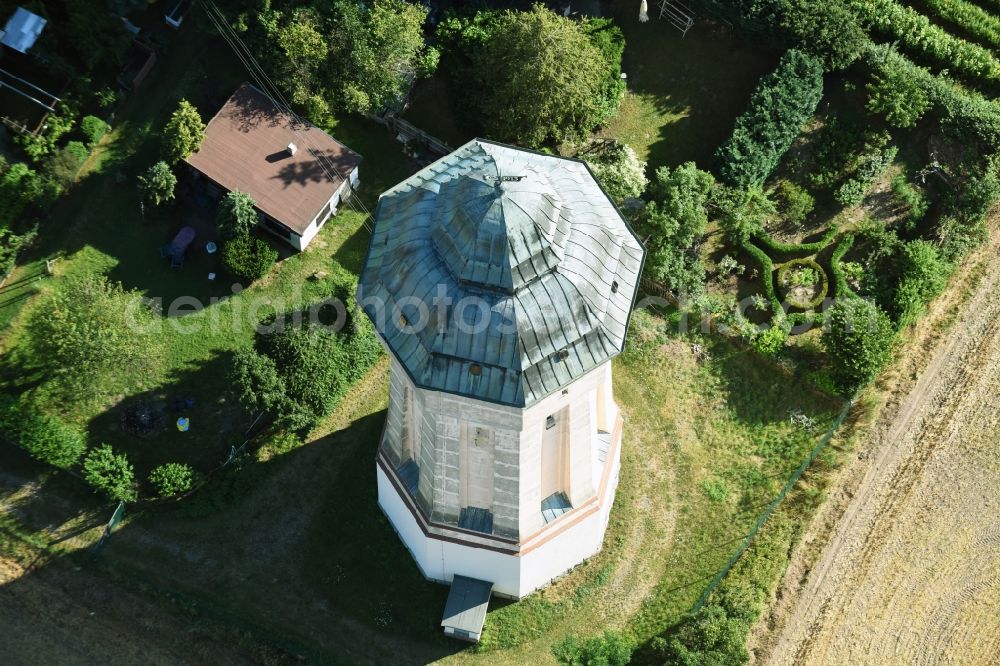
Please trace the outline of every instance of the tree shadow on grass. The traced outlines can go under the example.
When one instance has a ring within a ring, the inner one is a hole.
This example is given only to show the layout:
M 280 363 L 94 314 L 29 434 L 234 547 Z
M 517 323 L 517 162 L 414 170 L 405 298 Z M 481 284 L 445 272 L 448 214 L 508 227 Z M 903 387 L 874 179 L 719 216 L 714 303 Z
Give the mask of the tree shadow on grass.
M 713 338 L 709 346 L 715 374 L 721 381 L 720 389 L 730 410 L 742 423 L 759 426 L 788 422 L 792 409 L 813 417 L 820 417 L 834 414 L 842 404 L 841 399 L 824 393 L 810 384 L 806 379 L 794 376 L 775 364 L 772 359 L 765 357 L 750 349 L 740 349 L 727 340 Z
M 360 417 L 344 429 L 269 459 L 250 458 L 214 480 L 204 489 L 172 509 L 150 512 L 115 536 L 103 555 L 112 567 L 134 568 L 138 576 L 152 576 L 157 584 L 194 597 L 208 606 L 235 609 L 248 622 L 262 623 L 322 661 L 424 663 L 452 654 L 465 646 L 442 636 L 439 625 L 448 588 L 425 581 L 377 505 L 374 456 L 386 413 L 382 410 Z
M 223 463 L 232 445 L 239 446 L 245 439 L 244 433 L 254 419 L 230 397 L 228 376 L 233 354 L 222 350 L 194 366 L 184 367 L 173 372 L 167 381 L 154 389 L 124 396 L 114 405 L 92 418 L 87 426 L 89 440 L 93 443 L 107 443 L 128 456 L 135 469 L 136 477 L 142 487 L 142 495 L 149 496 L 153 490 L 145 486 L 148 474 L 156 466 L 170 462 L 187 463 L 199 472 L 206 473 Z M 138 405 L 146 405 L 159 418 L 159 426 L 141 435 L 130 432 L 124 424 L 123 417 L 127 410 Z M 180 416 L 189 419 L 189 430 L 182 433 L 175 424 Z
M 627 3 L 615 3 L 612 9 L 616 21 L 625 34 L 626 46 L 622 66 L 628 77 L 629 90 L 651 102 L 659 114 L 680 117 L 657 128 L 657 138 L 650 143 L 648 161 L 651 169 L 663 165 L 673 166 L 694 159 L 702 169 L 711 167 L 715 150 L 730 134 L 736 117 L 742 113 L 759 78 L 774 68 L 779 54 L 749 46 L 715 24 L 698 23 L 685 36 L 660 20 L 639 24 L 633 5 Z

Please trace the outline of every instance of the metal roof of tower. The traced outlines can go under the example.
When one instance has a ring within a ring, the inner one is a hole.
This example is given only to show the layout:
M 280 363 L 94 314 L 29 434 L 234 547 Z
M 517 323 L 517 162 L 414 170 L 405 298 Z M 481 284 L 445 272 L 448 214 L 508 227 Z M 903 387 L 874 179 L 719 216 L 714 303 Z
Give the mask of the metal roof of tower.
M 515 406 L 527 406 L 565 386 L 622 350 L 645 250 L 583 162 L 475 139 L 389 190 L 379 198 L 372 238 L 358 292 L 360 304 L 417 386 Z

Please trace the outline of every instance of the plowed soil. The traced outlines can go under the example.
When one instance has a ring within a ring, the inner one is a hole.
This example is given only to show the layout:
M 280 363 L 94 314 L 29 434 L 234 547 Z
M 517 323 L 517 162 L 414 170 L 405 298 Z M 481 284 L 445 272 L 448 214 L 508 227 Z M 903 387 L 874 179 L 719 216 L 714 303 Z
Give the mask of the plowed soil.
M 998 244 L 995 239 L 935 306 L 939 320 L 976 275 L 982 276 L 944 337 L 928 325 L 912 337 L 902 371 L 892 380 L 905 389 L 890 394 L 855 462 L 847 468 L 831 501 L 825 506 L 797 550 L 776 601 L 754 638 L 755 662 L 771 664 L 994 664 L 1000 655 L 1000 425 L 1000 270 L 996 260 Z

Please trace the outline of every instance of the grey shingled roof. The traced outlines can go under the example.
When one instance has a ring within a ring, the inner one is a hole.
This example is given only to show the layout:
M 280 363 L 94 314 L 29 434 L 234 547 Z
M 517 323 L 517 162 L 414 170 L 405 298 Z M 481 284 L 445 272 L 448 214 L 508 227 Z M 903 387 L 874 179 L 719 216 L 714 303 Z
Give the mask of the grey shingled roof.
M 387 344 L 418 386 L 515 406 L 527 406 L 565 386 L 621 351 L 644 256 L 641 244 L 583 162 L 475 139 L 384 193 L 379 199 L 372 239 L 359 288 L 359 300 Z

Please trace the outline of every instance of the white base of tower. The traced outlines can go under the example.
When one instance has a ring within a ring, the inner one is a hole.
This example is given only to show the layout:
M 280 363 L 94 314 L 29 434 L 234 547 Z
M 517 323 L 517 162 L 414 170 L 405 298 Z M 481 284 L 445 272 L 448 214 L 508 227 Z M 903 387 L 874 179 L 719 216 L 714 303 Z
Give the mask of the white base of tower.
M 621 429 L 619 425 L 609 452 L 606 469 L 600 491 L 593 500 L 563 515 L 520 542 L 473 533 L 426 522 L 408 494 L 381 464 L 377 464 L 378 496 L 379 505 L 411 554 L 422 574 L 432 581 L 449 584 L 456 574 L 493 583 L 493 594 L 519 599 L 546 585 L 600 551 L 617 487 L 620 467 L 620 449 Z

